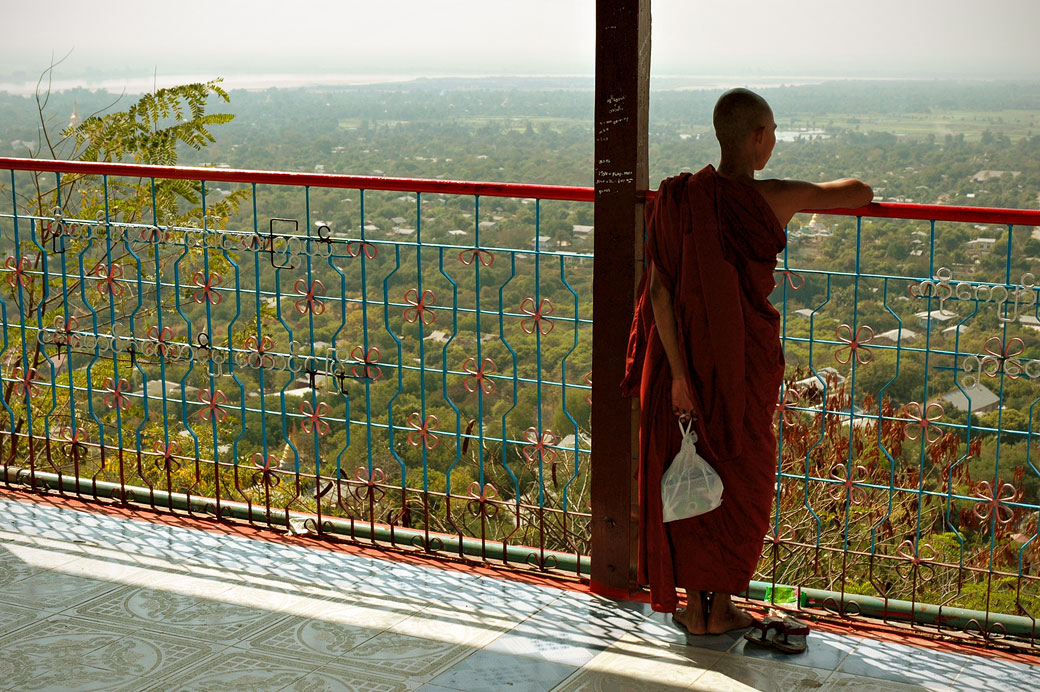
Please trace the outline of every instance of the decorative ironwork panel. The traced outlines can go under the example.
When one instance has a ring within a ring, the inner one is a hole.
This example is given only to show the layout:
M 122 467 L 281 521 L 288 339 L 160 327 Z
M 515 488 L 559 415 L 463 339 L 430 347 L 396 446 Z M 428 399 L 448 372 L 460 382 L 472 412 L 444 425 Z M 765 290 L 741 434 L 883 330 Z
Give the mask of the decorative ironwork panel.
M 37 473 L 79 478 L 90 484 L 86 493 L 159 505 L 185 501 L 191 510 L 241 515 L 297 531 L 330 532 L 336 522 L 356 537 L 381 537 L 429 551 L 453 550 L 548 568 L 581 569 L 589 548 L 588 483 L 591 347 L 591 254 L 570 227 L 592 211 L 588 202 L 392 191 L 195 182 L 200 208 L 156 212 L 162 179 L 53 179 L 47 216 L 18 202 L 21 190 L 36 190 L 32 177 L 11 172 L 11 210 L 0 217 L 4 257 L 2 293 L 3 463 L 35 485 Z M 245 201 L 237 213 L 218 217 L 207 202 L 232 196 Z M 60 197 L 78 184 L 77 206 Z
M 1040 474 L 1035 455 L 1040 395 L 1040 313 L 1034 275 L 1039 260 L 1025 249 L 1034 228 L 1003 223 L 993 209 L 989 226 L 933 221 L 886 220 L 816 215 L 811 223 L 792 233 L 778 270 L 774 301 L 780 312 L 788 372 L 777 406 L 778 478 L 773 527 L 758 574 L 765 581 L 831 591 L 823 606 L 853 616 L 870 600 L 910 602 L 914 606 L 893 611 L 912 621 L 919 604 L 941 607 L 931 618 L 943 625 L 942 609 L 966 608 L 983 614 L 957 626 L 989 637 L 1005 633 L 1005 626 L 991 620 L 991 612 L 1021 616 L 1028 632 L 1040 605 L 1037 515 Z

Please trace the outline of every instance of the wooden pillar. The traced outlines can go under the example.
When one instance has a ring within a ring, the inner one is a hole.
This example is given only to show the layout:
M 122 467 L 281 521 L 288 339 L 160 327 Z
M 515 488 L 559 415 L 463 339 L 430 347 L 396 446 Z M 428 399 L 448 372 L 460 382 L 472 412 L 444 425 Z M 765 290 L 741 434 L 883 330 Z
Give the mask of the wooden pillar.
M 647 135 L 650 59 L 650 0 L 596 0 L 595 154 L 593 367 L 591 481 L 592 520 L 591 585 L 596 592 L 617 597 L 627 595 L 636 585 L 636 556 L 638 521 L 636 473 L 638 453 L 638 400 L 620 398 L 619 386 L 624 370 L 627 341 L 635 300 L 635 290 L 642 272 L 643 206 L 640 193 L 648 188 Z

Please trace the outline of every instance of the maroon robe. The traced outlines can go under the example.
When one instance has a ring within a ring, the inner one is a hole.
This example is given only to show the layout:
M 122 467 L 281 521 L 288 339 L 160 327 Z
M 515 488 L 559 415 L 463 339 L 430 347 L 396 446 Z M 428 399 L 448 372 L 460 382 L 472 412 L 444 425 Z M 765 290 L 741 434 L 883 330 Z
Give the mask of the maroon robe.
M 768 298 L 775 285 L 776 256 L 786 245 L 785 233 L 766 201 L 750 186 L 718 174 L 711 165 L 694 174 L 686 173 L 663 181 L 655 199 L 647 207 L 647 258 L 672 295 L 681 353 L 686 363 L 697 419 L 698 451 L 721 476 L 724 486 L 721 506 L 705 515 L 663 524 L 660 488 L 662 474 L 680 448 L 681 434 L 672 408 L 670 367 L 654 323 L 647 272 L 642 281 L 628 348 L 628 360 L 622 389 L 625 396 L 641 396 L 639 480 L 640 520 L 639 580 L 650 586 L 653 609 L 671 613 L 677 606 L 676 587 L 733 594 L 745 592 L 759 560 L 774 494 L 777 451 L 772 421 L 785 362 L 779 339 L 780 317 Z

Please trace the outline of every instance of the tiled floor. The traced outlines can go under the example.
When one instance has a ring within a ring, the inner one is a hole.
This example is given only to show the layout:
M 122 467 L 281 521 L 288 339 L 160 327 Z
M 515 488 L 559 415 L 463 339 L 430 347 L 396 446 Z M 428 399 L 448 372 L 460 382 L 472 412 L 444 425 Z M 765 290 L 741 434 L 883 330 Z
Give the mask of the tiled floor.
M 0 498 L 0 690 L 217 691 L 481 692 L 487 690 L 593 692 L 665 692 L 683 690 L 869 691 L 890 690 L 1040 690 L 1040 667 L 814 631 L 806 655 L 790 656 L 746 646 L 739 636 L 689 638 L 644 604 L 615 602 L 576 592 L 401 562 Z

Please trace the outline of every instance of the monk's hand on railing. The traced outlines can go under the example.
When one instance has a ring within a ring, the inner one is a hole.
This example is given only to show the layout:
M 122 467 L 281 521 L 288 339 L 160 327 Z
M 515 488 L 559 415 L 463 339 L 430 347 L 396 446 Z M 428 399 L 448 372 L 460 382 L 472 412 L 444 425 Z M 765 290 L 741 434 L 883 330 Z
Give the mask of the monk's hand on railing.
M 684 421 L 695 417 L 694 407 L 691 394 L 686 377 L 676 377 L 672 379 L 671 393 L 673 412 L 677 416 Z

